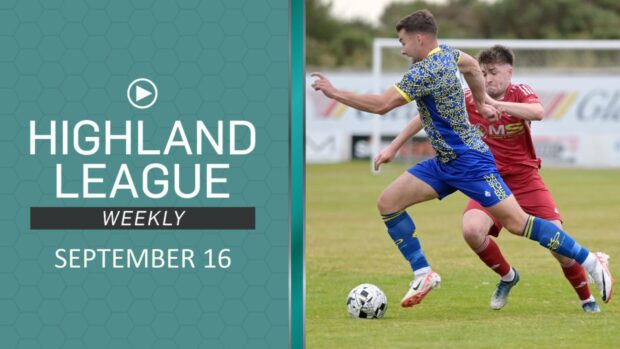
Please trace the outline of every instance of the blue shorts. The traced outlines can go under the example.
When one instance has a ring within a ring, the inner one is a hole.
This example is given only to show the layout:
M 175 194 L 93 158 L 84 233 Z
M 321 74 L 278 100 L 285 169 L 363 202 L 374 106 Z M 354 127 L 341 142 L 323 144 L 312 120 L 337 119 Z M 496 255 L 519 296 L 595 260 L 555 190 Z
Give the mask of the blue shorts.
M 420 162 L 407 171 L 413 175 L 431 186 L 438 194 L 440 200 L 457 190 L 479 203 L 484 207 L 491 207 L 511 195 L 511 191 L 504 182 L 497 169 L 491 152 L 482 153 L 472 150 L 459 155 L 455 160 L 444 163 L 440 162 L 433 158 Z

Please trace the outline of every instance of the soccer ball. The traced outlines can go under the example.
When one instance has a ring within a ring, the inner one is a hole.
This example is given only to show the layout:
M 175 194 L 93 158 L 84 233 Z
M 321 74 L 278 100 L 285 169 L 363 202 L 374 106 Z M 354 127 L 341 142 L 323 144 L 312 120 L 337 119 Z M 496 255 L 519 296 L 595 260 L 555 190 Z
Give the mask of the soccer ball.
M 365 283 L 353 288 L 348 295 L 346 304 L 348 312 L 351 317 L 358 318 L 369 319 L 382 318 L 387 310 L 387 298 L 383 291 L 373 284 L 369 284 Z

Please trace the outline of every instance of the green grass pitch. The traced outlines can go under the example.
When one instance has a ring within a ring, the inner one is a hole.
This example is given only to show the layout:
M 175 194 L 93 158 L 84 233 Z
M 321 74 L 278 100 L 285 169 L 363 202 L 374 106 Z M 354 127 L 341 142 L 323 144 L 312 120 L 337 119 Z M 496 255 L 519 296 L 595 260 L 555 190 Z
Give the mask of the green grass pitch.
M 421 304 L 409 309 L 400 308 L 399 302 L 413 276 L 409 267 L 391 241 L 376 210 L 376 200 L 383 189 L 408 167 L 404 163 L 384 165 L 380 176 L 371 175 L 369 162 L 351 162 L 343 165 L 307 165 L 306 249 L 306 343 L 309 348 L 620 348 L 620 293 L 608 304 L 603 304 L 595 285 L 590 286 L 603 311 L 598 314 L 587 314 L 582 311 L 576 295 L 564 277 L 558 264 L 550 254 L 536 243 L 510 234 L 504 230 L 497 241 L 507 259 L 521 273 L 521 281 L 513 290 L 506 307 L 498 312 L 489 309 L 489 301 L 498 279 L 472 252 L 461 237 L 460 222 L 466 197 L 458 192 L 441 201 L 436 200 L 417 205 L 408 210 L 416 224 L 423 248 L 433 269 L 442 276 L 442 287 L 432 291 Z M 620 274 L 620 170 L 544 169 L 542 174 L 554 197 L 564 218 L 566 230 L 582 244 L 594 251 L 603 250 L 611 256 L 611 269 L 618 278 Z M 388 308 L 385 318 L 378 320 L 349 319 L 345 306 L 346 296 L 351 288 L 365 282 L 376 284 L 388 295 Z

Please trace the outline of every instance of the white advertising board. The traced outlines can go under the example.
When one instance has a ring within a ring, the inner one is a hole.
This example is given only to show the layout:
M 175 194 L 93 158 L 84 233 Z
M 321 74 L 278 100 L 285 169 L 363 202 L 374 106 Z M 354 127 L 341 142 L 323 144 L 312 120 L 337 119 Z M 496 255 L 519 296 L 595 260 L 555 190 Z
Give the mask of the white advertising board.
M 536 91 L 545 107 L 545 120 L 532 123 L 532 130 L 537 150 L 544 163 L 551 165 L 585 166 L 592 167 L 620 167 L 620 75 L 597 75 L 517 75 L 513 77 L 513 83 L 527 83 Z M 337 131 L 349 136 L 370 135 L 372 131 L 372 119 L 377 116 L 357 111 L 325 97 L 311 88 L 312 77 L 307 79 L 306 124 L 308 134 L 329 130 L 331 132 Z M 395 136 L 417 112 L 414 102 L 381 116 L 381 135 Z M 333 84 L 339 88 L 360 93 L 371 93 L 372 77 L 370 73 L 327 73 Z M 382 75 L 381 85 L 386 88 L 399 81 L 401 76 L 397 74 Z M 350 143 L 342 146 L 351 147 Z

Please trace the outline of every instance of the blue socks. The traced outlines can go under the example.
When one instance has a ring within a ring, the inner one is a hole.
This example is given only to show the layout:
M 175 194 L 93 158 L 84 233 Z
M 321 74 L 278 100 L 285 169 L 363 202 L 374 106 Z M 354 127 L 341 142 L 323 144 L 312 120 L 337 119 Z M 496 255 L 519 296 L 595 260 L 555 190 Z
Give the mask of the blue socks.
M 578 263 L 583 264 L 588 256 L 590 251 L 578 244 L 575 240 L 554 224 L 546 220 L 533 216 L 529 216 L 523 233 L 523 236 L 532 240 L 538 241 L 539 244 L 557 253 L 567 257 L 575 259 Z
M 561 229 L 549 221 L 537 217 L 529 216 L 523 234 L 524 237 L 537 241 L 546 248 L 564 256 L 575 259 L 578 263 L 583 264 L 590 253 L 588 250 L 580 245 L 570 236 Z M 387 227 L 389 235 L 398 247 L 402 254 L 409 262 L 414 273 L 426 272 L 430 269 L 429 265 L 425 257 L 419 241 L 415 232 L 416 228 L 413 221 L 405 210 L 382 216 L 383 220 Z
M 398 247 L 403 256 L 408 260 L 414 272 L 418 271 L 418 273 L 426 272 L 430 269 L 421 247 L 420 243 L 415 232 L 416 227 L 413 221 L 405 210 L 382 216 L 383 220 L 387 227 L 389 235 Z

